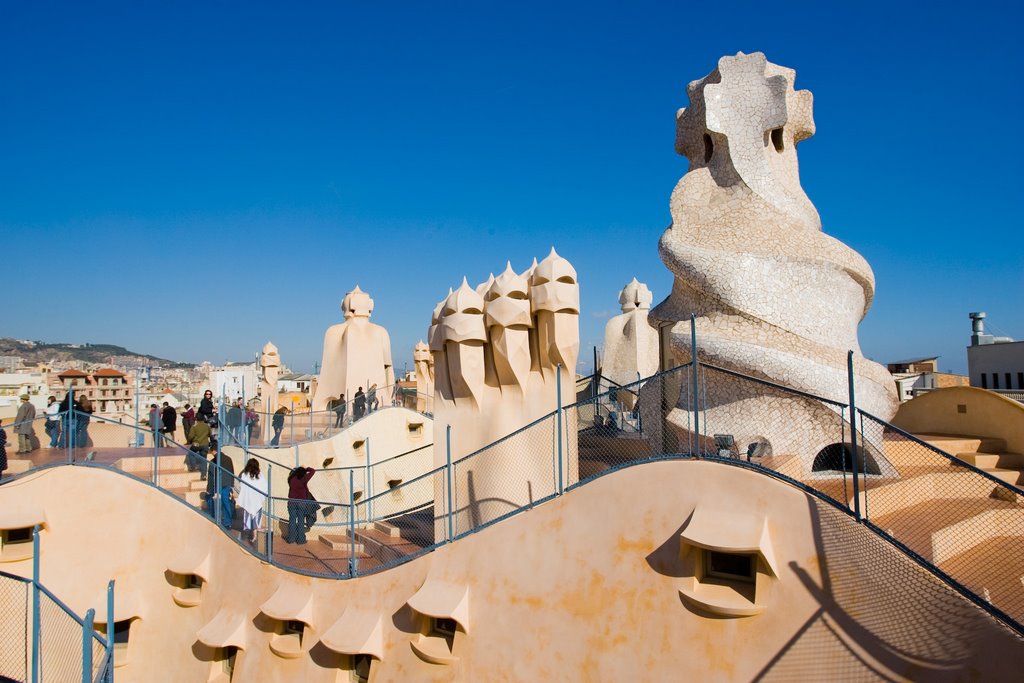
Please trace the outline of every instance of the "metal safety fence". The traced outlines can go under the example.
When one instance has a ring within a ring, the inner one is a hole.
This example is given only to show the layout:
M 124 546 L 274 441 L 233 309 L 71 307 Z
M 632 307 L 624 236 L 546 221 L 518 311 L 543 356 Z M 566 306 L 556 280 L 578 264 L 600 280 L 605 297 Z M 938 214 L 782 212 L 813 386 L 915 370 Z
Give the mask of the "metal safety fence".
M 28 578 L 0 571 L 0 635 L 3 644 L 0 648 L 0 681 L 17 681 L 23 683 L 65 683 L 71 681 L 86 683 L 112 683 L 114 641 L 97 628 L 95 612 L 92 608 L 81 618 L 41 584 L 39 578 L 39 526 L 36 526 L 32 534 L 33 558 L 33 576 Z M 113 597 L 113 581 L 108 585 L 106 613 L 112 613 Z
M 989 465 L 956 457 L 857 408 L 851 355 L 846 400 L 816 396 L 733 370 L 700 362 L 689 363 L 628 384 L 612 383 L 597 375 L 573 388 L 578 399 L 570 404 L 558 396 L 560 408 L 465 457 L 451 458 L 451 432 L 446 444 L 429 445 L 374 463 L 367 443 L 363 466 L 307 469 L 276 462 L 250 452 L 243 436 L 220 436 L 241 446 L 239 462 L 216 446 L 202 458 L 206 479 L 186 465 L 197 457 L 176 441 L 154 446 L 151 463 L 118 461 L 116 467 L 185 500 L 221 524 L 232 538 L 271 563 L 308 575 L 346 578 L 382 570 L 481 529 L 623 467 L 658 459 L 704 459 L 749 468 L 788 482 L 834 505 L 888 540 L 963 595 L 1024 634 L 1024 491 L 1016 483 L 1020 472 L 1004 475 L 998 471 L 999 454 Z M 97 465 L 114 464 L 97 444 L 122 442 L 133 427 L 94 418 L 83 433 L 94 446 L 68 445 L 68 463 Z M 411 469 L 398 466 L 410 453 L 427 454 L 430 467 Z M 251 459 L 260 465 L 262 484 L 239 476 Z M 292 480 L 302 478 L 311 496 L 293 497 Z M 77 416 L 72 414 L 68 429 L 78 440 Z M 244 498 L 257 500 L 245 512 L 238 509 Z

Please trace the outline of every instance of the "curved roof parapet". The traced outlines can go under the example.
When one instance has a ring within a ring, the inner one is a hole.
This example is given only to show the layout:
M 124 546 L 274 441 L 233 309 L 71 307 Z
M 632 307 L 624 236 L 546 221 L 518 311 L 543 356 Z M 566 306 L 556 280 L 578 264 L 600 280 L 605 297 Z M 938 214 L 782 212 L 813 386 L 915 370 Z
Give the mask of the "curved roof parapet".
M 0 529 L 16 529 L 33 527 L 36 525 L 46 526 L 46 517 L 44 508 L 32 505 L 26 506 L 19 505 L 0 510 Z
M 214 618 L 197 632 L 196 637 L 204 645 L 214 648 L 221 648 L 233 646 L 241 650 L 246 650 L 246 626 L 247 620 L 244 614 L 224 607 Z
M 468 634 L 469 620 L 469 586 L 456 584 L 428 577 L 418 591 L 406 602 L 412 609 L 429 617 L 454 619 Z
M 768 531 L 767 519 L 761 515 L 740 513 L 722 510 L 713 510 L 703 507 L 698 507 L 693 512 L 689 522 L 680 534 L 681 542 L 714 551 L 733 553 L 758 553 L 764 561 L 774 576 L 778 576 L 778 569 Z
M 210 581 L 210 550 L 208 546 L 190 547 L 183 553 L 167 563 L 167 569 L 175 574 L 186 575 L 193 574 L 199 577 L 204 581 Z
M 348 606 L 340 617 L 321 638 L 321 642 L 329 649 L 340 654 L 355 655 L 364 654 L 371 655 L 379 659 L 383 658 L 384 646 L 381 613 Z
M 300 621 L 311 627 L 313 626 L 313 608 L 312 591 L 310 587 L 288 583 L 282 583 L 271 597 L 260 606 L 260 610 L 269 617 L 283 621 Z

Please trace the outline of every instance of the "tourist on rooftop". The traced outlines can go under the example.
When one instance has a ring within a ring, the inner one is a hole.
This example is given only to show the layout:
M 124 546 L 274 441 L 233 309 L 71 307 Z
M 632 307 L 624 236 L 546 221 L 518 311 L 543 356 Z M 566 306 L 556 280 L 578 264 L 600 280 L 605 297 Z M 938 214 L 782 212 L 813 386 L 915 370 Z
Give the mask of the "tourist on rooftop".
M 148 422 L 152 435 L 154 448 L 159 445 L 160 437 L 159 435 L 161 426 L 160 421 L 160 414 L 158 405 L 155 403 L 151 403 Z
M 210 449 L 211 441 L 211 430 L 204 415 L 200 414 L 196 422 L 186 434 L 186 438 L 190 448 L 185 460 L 186 467 L 190 472 L 198 470 L 202 480 L 206 480 L 208 466 L 207 455 Z
M 263 508 L 267 498 L 268 482 L 261 472 L 260 465 L 256 458 L 250 458 L 242 472 L 238 477 L 235 490 L 237 494 L 237 505 L 243 510 L 242 538 L 252 544 L 256 544 L 256 532 L 260 528 Z
M 48 396 L 48 402 L 46 410 L 46 415 L 45 432 L 50 438 L 49 448 L 56 448 L 60 440 L 61 431 L 60 418 L 60 407 L 54 395 Z
M 2 425 L 2 420 L 0 420 L 0 478 L 2 478 L 4 472 L 8 467 L 6 448 L 7 440 L 7 435 Z
M 360 386 L 355 394 L 353 402 L 353 421 L 357 421 L 363 417 L 366 411 L 366 406 L 367 400 L 362 387 Z
M 230 407 L 227 411 L 225 418 L 226 425 L 229 433 L 230 439 L 238 444 L 242 444 L 242 436 L 243 410 L 241 404 L 241 399 L 237 399 Z
M 161 412 L 162 432 L 164 435 L 164 445 L 169 447 L 173 446 L 173 441 L 177 426 L 177 414 L 175 408 L 165 401 Z
M 252 402 L 245 410 L 245 422 L 247 439 L 246 443 L 252 443 L 254 439 L 254 435 L 259 425 L 259 415 L 254 408 Z
M 88 396 L 83 394 L 78 402 L 78 408 L 75 417 L 76 434 L 75 435 L 75 447 L 85 447 L 89 445 L 88 426 L 91 420 L 91 415 L 94 411 Z
M 186 439 L 189 432 L 196 422 L 196 414 L 194 409 L 187 402 L 184 406 L 184 411 L 181 416 L 182 420 L 182 426 Z
M 380 405 L 377 395 L 377 385 L 375 382 L 368 390 L 366 398 L 368 408 L 368 412 L 373 412 L 379 409 Z
M 34 428 L 33 421 L 36 415 L 36 410 L 29 400 L 30 398 L 28 394 L 21 394 L 21 404 L 18 409 L 15 419 L 15 423 L 13 431 L 18 435 L 18 448 L 17 453 L 27 453 L 33 450 L 32 438 L 34 435 Z
M 227 529 L 233 528 L 235 505 L 232 499 L 235 480 L 233 462 L 232 458 L 225 452 L 211 450 L 210 464 L 211 468 L 208 474 L 207 483 L 206 500 L 209 512 L 216 520 L 216 506 L 219 500 L 221 508 L 221 525 Z
M 289 491 L 288 510 L 289 516 L 288 531 L 286 539 L 287 543 L 305 544 L 307 527 L 306 523 L 310 509 L 315 509 L 316 503 L 310 499 L 308 483 L 317 471 L 313 468 L 308 468 L 299 466 L 292 470 L 288 477 Z
M 278 447 L 281 433 L 284 427 L 285 417 L 289 412 L 288 408 L 282 405 L 274 414 L 272 420 L 272 426 L 274 431 L 274 435 L 270 443 L 270 447 Z
M 198 414 L 206 417 L 208 424 L 213 424 L 212 419 L 214 416 L 213 394 L 211 390 L 205 390 L 204 396 L 201 400 L 198 411 Z
M 343 393 L 339 398 L 334 400 L 332 408 L 336 415 L 335 427 L 340 428 L 344 427 L 344 423 L 347 411 L 347 402 Z

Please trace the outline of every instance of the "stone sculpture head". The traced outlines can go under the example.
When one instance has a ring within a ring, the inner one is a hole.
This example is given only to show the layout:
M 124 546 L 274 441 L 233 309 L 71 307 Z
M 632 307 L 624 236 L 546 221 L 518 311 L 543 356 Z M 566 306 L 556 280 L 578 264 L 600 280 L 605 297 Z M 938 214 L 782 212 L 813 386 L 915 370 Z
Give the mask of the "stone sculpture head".
M 414 363 L 419 363 L 421 362 L 430 363 L 432 360 L 430 349 L 423 341 L 419 341 L 415 346 L 413 352 L 413 357 Z
M 374 303 L 368 294 L 362 291 L 357 284 L 353 290 L 347 293 L 343 300 L 341 307 L 346 320 L 354 318 L 369 318 L 373 311 Z
M 262 351 L 260 363 L 262 367 L 279 367 L 281 363 L 277 347 L 268 341 L 263 348 Z
M 795 71 L 767 62 L 763 53 L 741 54 L 721 58 L 716 69 L 704 78 L 691 82 L 687 89 L 691 105 L 677 113 L 676 151 L 690 160 L 690 173 L 706 167 L 720 187 L 743 184 L 778 210 L 799 217 L 820 229 L 820 220 L 814 207 L 800 186 L 796 144 L 814 135 L 813 96 L 809 91 L 794 91 Z
M 531 307 L 533 312 L 570 313 L 579 315 L 579 291 L 576 271 L 568 261 L 557 254 L 553 247 L 550 254 L 532 269 L 530 281 Z
M 527 329 L 533 326 L 529 296 L 529 283 L 526 274 L 519 275 L 514 272 L 509 261 L 506 268 L 498 278 L 492 280 L 485 294 L 485 324 L 487 328 L 496 327 L 512 329 Z
M 484 307 L 483 297 L 470 287 L 465 278 L 459 288 L 451 293 L 444 301 L 438 323 L 440 337 L 443 342 L 453 342 L 461 344 L 482 345 L 486 340 L 483 311 Z
M 634 276 L 631 282 L 626 285 L 619 295 L 619 302 L 623 313 L 627 313 L 638 309 L 643 310 L 649 309 L 653 300 L 653 295 L 646 284 L 638 282 Z

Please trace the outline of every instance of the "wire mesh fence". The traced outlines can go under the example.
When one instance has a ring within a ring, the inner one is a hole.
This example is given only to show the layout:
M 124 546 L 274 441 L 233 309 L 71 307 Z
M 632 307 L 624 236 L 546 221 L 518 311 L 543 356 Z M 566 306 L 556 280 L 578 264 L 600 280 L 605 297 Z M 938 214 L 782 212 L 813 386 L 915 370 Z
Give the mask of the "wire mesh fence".
M 0 636 L 3 644 L 0 648 L 0 681 L 14 681 L 25 682 L 36 680 L 46 683 L 89 680 L 98 681 L 110 681 L 111 659 L 108 644 L 98 630 L 76 615 L 51 593 L 32 579 L 0 572 Z
M 30 632 L 31 606 L 31 582 L 22 578 L 0 573 L 0 651 L 0 681 L 28 681 L 31 663 Z
M 227 423 L 226 406 L 215 423 L 208 453 L 199 453 L 157 431 L 77 412 L 61 417 L 53 457 L 71 462 L 110 465 L 171 492 L 219 522 L 230 536 L 273 564 L 319 576 L 346 577 L 384 569 L 528 508 L 612 470 L 648 460 L 669 457 L 726 460 L 789 480 L 869 524 L 964 592 L 1019 627 L 1024 620 L 1024 492 L 1019 487 L 1020 470 L 1000 471 L 1001 454 L 980 452 L 958 458 L 859 410 L 853 421 L 849 405 L 708 364 L 688 364 L 624 385 L 596 375 L 575 386 L 578 400 L 447 466 L 443 445 L 427 444 L 376 462 L 370 455 L 369 440 L 353 442 L 345 453 L 363 464 L 345 467 L 319 467 L 306 483 L 312 498 L 289 499 L 289 479 L 300 457 L 275 459 L 252 451 L 249 432 Z M 323 416 L 308 412 L 304 438 L 314 438 L 338 427 L 336 411 L 326 411 Z M 250 459 L 257 460 L 267 486 L 240 485 L 237 477 Z M 244 491 L 259 487 L 257 510 L 247 517 L 237 508 Z M 32 424 L 49 438 L 46 424 Z
M 861 514 L 881 533 L 900 543 L 1018 623 L 1024 623 L 1024 493 L 1017 485 L 1019 470 L 998 468 L 1002 453 L 977 453 L 983 442 L 971 439 L 951 440 L 952 445 L 975 451 L 964 455 L 982 466 L 991 465 L 993 472 L 982 471 L 975 465 L 948 454 L 866 413 L 859 411 L 861 429 L 867 441 L 883 444 L 885 457 L 897 474 L 887 484 L 869 488 L 861 494 Z

